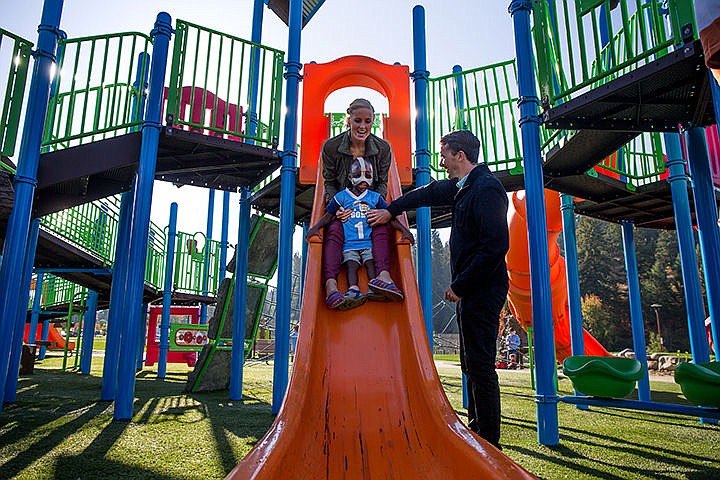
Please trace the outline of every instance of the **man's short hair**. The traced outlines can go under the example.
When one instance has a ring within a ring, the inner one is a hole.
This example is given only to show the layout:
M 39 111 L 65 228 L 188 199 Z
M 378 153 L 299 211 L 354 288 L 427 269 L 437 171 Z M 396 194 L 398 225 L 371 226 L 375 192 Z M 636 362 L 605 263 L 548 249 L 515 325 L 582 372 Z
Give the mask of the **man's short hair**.
M 480 146 L 480 141 L 470 130 L 458 130 L 449 133 L 443 136 L 440 141 L 440 144 L 448 147 L 456 154 L 463 151 L 468 159 L 471 163 L 477 163 L 478 161 Z

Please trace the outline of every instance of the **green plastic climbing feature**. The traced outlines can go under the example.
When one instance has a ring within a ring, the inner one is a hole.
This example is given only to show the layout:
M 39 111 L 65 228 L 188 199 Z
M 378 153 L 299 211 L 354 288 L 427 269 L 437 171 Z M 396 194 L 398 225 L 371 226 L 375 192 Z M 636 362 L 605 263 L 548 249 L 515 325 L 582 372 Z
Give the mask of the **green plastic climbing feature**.
M 593 356 L 574 356 L 566 358 L 563 364 L 564 374 L 570 378 L 576 391 L 585 395 L 607 398 L 624 398 L 630 395 L 635 389 L 636 382 L 643 376 L 643 369 L 641 364 L 637 359 L 615 357 Z
M 679 384 L 687 400 L 696 405 L 705 407 L 720 408 L 720 363 L 716 362 L 705 362 L 696 364 L 692 363 L 681 363 L 676 367 L 674 375 L 675 382 Z

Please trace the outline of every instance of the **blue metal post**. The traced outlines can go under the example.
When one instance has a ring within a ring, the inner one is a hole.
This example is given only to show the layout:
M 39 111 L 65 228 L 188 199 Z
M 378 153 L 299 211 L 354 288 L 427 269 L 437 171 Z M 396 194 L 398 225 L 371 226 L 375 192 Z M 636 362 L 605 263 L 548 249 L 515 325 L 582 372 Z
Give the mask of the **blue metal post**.
M 296 177 L 298 101 L 299 87 L 301 76 L 300 50 L 302 22 L 302 0 L 289 0 L 289 36 L 287 62 L 285 66 L 286 90 L 286 113 L 284 125 L 284 140 L 282 153 L 280 211 L 279 251 L 276 317 L 275 360 L 274 364 L 272 414 L 278 413 L 283 402 L 288 380 L 290 312 L 292 293 L 291 279 L 292 271 L 292 250 L 295 186 Z
M 464 85 L 462 81 L 462 77 L 459 75 L 462 71 L 462 67 L 459 65 L 454 65 L 452 69 L 452 73 L 458 75 L 454 77 L 456 94 L 455 98 L 456 116 L 456 122 L 455 129 L 466 129 L 467 127 L 466 117 L 463 113 L 466 107 L 465 98 Z
M 584 355 L 583 321 L 581 307 L 581 302 L 576 235 L 575 208 L 573 197 L 562 193 L 561 198 L 561 207 L 563 223 L 563 237 L 565 256 L 568 296 L 569 318 L 572 355 Z M 577 405 L 578 409 L 588 410 L 587 405 Z
M 467 383 L 467 378 L 465 374 L 466 373 L 461 373 L 462 394 L 463 408 L 467 409 L 468 407 L 469 401 Z
M 414 83 L 416 116 L 415 125 L 416 149 L 415 153 L 416 165 L 416 185 L 421 186 L 430 183 L 430 153 L 428 144 L 429 130 L 427 95 L 429 73 L 426 66 L 425 9 L 420 5 L 416 5 L 413 9 L 413 36 L 414 70 L 411 75 Z M 432 352 L 433 346 L 432 289 L 431 234 L 430 207 L 417 208 L 416 218 L 417 228 L 417 249 L 418 283 L 427 337 Z
M 59 27 L 63 4 L 63 0 L 45 0 L 41 20 L 33 70 L 18 161 L 18 166 L 14 182 L 15 196 L 14 207 L 8 221 L 3 252 L 3 261 L 0 267 L 0 338 L 8 339 L 12 337 L 18 302 L 21 296 L 20 289 L 30 224 L 30 218 L 34 194 L 37 183 L 37 173 L 45 119 L 47 111 L 51 81 L 52 68 L 55 63 L 55 52 L 58 40 L 62 36 Z M 11 342 L 0 342 L 0 392 L 4 392 L 10 357 Z
M 28 343 L 35 344 L 37 337 L 37 329 L 39 318 L 39 314 L 41 306 L 43 284 L 44 282 L 44 273 L 38 273 L 36 277 L 35 290 L 31 314 L 31 319 L 28 337 Z
M 228 237 L 230 209 L 230 192 L 226 190 L 223 194 L 223 202 L 222 217 L 221 234 L 220 257 L 219 263 L 220 267 L 219 272 L 219 281 L 222 281 L 226 277 L 227 255 L 229 246 Z
M 643 376 L 638 382 L 638 398 L 642 401 L 651 401 L 649 379 L 647 365 L 647 356 L 644 326 L 637 261 L 635 249 L 634 232 L 634 226 L 632 222 L 628 221 L 622 221 L 622 232 L 627 281 L 628 281 L 628 292 L 630 308 L 631 324 L 635 357 L 641 364 L 643 368 Z
M 15 319 L 15 323 L 10 343 L 11 352 L 9 361 L 7 381 L 5 385 L 4 402 L 14 402 L 16 398 L 17 385 L 22 351 L 24 333 L 24 329 L 27 317 L 28 303 L 29 296 L 40 223 L 39 219 L 34 219 L 31 223 L 23 268 L 21 291 L 21 296 L 17 303 L 17 313 Z M 32 343 L 29 337 L 27 343 Z
M 175 247 L 177 235 L 177 218 L 178 204 L 173 202 L 170 207 L 170 214 L 168 230 L 166 253 L 166 260 L 164 278 L 163 304 L 160 331 L 159 358 L 158 363 L 158 378 L 166 378 L 167 359 L 169 346 L 170 312 L 172 298 L 173 276 L 173 271 L 175 255 Z
M 82 347 L 80 362 L 80 368 L 81 374 L 88 375 L 90 374 L 93 350 L 93 346 L 96 321 L 96 317 L 98 302 L 98 293 L 90 290 L 86 304 L 86 311 L 83 318 Z
M 709 360 L 709 350 L 705 335 L 704 316 L 704 310 L 701 293 L 691 216 L 687 191 L 687 179 L 685 171 L 685 161 L 682 155 L 679 134 L 665 133 L 664 137 L 667 157 L 666 164 L 669 171 L 668 183 L 670 183 L 681 264 L 685 299 L 688 316 L 688 323 L 691 351 L 695 362 L 705 362 Z
M 46 342 L 48 341 L 50 324 L 49 320 L 44 320 L 42 324 L 41 333 L 41 341 Z M 39 353 L 37 359 L 42 360 L 44 359 L 47 351 L 47 345 L 42 345 L 39 350 Z
M 576 236 L 575 207 L 573 199 L 571 195 L 561 194 L 561 206 L 563 222 L 563 236 L 565 255 L 567 286 L 568 284 L 568 297 L 572 355 L 584 355 L 583 321 L 582 317 L 577 248 Z
M 106 337 L 106 342 L 101 391 L 101 400 L 114 400 L 117 388 L 117 376 L 120 347 L 123 325 L 127 318 L 124 300 L 127 287 L 127 279 L 129 260 L 130 231 L 137 183 L 133 180 L 131 191 L 122 193 L 119 215 L 116 248 L 113 264 L 113 274 L 110 295 L 110 306 Z M 148 54 L 142 52 L 138 57 L 136 76 L 134 84 L 135 91 L 145 92 L 149 70 L 150 59 Z M 139 120 L 134 116 L 143 114 L 145 105 L 145 93 L 133 97 L 133 120 Z M 140 102 L 140 108 L 137 108 L 137 102 Z
M 208 296 L 208 288 L 210 264 L 210 243 L 213 233 L 215 194 L 215 189 L 209 189 L 208 205 L 205 242 L 204 249 L 204 266 L 202 280 L 202 292 L 203 296 Z M 207 303 L 201 303 L 200 324 L 207 324 Z
M 720 345 L 720 284 L 720 230 L 718 226 L 718 212 L 704 129 L 695 126 L 685 133 L 688 151 L 688 159 L 692 181 L 698 230 L 705 277 L 706 294 L 711 323 L 711 328 L 714 345 Z
M 138 340 L 138 345 L 136 363 L 136 370 L 138 371 L 142 370 L 143 364 L 145 345 L 146 336 L 147 330 L 147 321 L 148 309 L 149 307 L 147 303 L 143 303 L 141 309 L 139 317 Z
M 258 124 L 257 107 L 259 90 L 260 60 L 260 51 L 257 47 L 253 47 L 251 51 L 251 64 L 250 87 L 248 91 L 247 131 L 249 136 L 256 136 Z M 264 14 L 264 0 L 254 0 L 253 5 L 253 19 L 251 35 L 251 41 L 256 44 L 262 43 L 262 26 Z M 254 143 L 254 140 L 250 140 L 249 143 Z
M 118 389 L 115 401 L 114 418 L 118 420 L 128 420 L 132 418 L 135 381 L 135 366 L 139 323 L 137 317 L 142 300 L 144 280 L 145 261 L 148 240 L 147 235 L 150 219 L 150 210 L 159 138 L 161 127 L 161 111 L 163 95 L 163 85 L 167 62 L 169 42 L 172 34 L 171 16 L 162 11 L 157 17 L 155 27 L 151 33 L 154 39 L 150 73 L 149 96 L 145 120 L 143 124 L 141 150 L 138 172 L 136 178 L 136 192 L 130 237 L 128 283 L 124 302 L 133 318 L 129 318 L 123 329 L 118 374 Z
M 133 185 L 132 191 L 123 193 L 121 198 L 116 245 L 116 249 L 113 266 L 113 276 L 111 285 L 109 314 L 108 319 L 101 391 L 101 399 L 106 401 L 115 399 L 117 387 L 117 376 L 122 330 L 126 320 L 125 316 L 124 293 L 126 288 L 128 265 L 128 254 L 130 231 L 132 220 L 133 198 L 135 189 Z
M 552 321 L 546 217 L 543 183 L 542 162 L 540 154 L 538 100 L 534 75 L 534 66 L 530 25 L 531 0 L 512 0 L 509 10 L 513 20 L 518 70 L 518 79 L 520 118 L 525 174 L 528 234 L 531 278 L 532 313 L 535 340 L 536 368 L 536 403 L 538 442 L 544 445 L 555 445 L 559 443 L 557 396 L 554 382 L 556 367 Z
M 250 214 L 251 204 L 249 187 L 241 187 L 238 235 L 236 250 L 234 299 L 231 362 L 230 393 L 230 400 L 240 400 L 242 396 L 243 370 L 245 346 L 245 333 L 247 293 L 248 255 L 250 228 Z M 280 360 L 276 359 L 276 363 Z

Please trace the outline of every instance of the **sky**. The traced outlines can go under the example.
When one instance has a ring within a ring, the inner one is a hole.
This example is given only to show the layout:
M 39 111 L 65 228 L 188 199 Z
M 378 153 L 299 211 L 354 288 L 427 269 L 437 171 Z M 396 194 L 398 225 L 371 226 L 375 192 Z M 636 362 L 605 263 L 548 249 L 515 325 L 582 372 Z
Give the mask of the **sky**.
M 427 48 L 427 67 L 432 77 L 448 74 L 456 64 L 469 69 L 514 58 L 514 44 L 511 18 L 507 10 L 510 0 L 364 0 L 353 2 L 341 0 L 327 0 L 303 31 L 301 46 L 301 62 L 327 62 L 346 55 L 366 55 L 386 63 L 398 62 L 413 67 L 412 8 L 421 4 L 425 9 Z M 60 28 L 71 37 L 130 31 L 149 32 L 159 11 L 166 11 L 174 19 L 181 19 L 246 39 L 251 37 L 253 0 L 125 0 L 121 2 L 90 0 L 65 0 Z M 170 202 L 179 203 L 178 229 L 187 232 L 206 231 L 208 191 L 192 187 L 177 188 L 163 182 L 155 182 L 152 215 L 152 220 L 161 227 L 167 224 Z M 0 0 L 0 27 L 35 42 L 43 4 L 42 0 Z M 265 7 L 262 44 L 284 51 L 288 49 L 288 30 L 284 23 L 269 9 Z M 326 111 L 343 111 L 352 99 L 359 95 L 368 96 L 379 111 L 386 110 L 387 104 L 378 94 L 355 90 L 343 90 L 331 95 L 326 104 Z M 216 195 L 213 239 L 220 239 L 220 220 L 222 213 L 222 193 Z M 237 194 L 231 200 L 230 242 L 234 244 L 237 237 Z M 297 230 L 294 243 L 296 251 L 301 247 L 301 235 Z

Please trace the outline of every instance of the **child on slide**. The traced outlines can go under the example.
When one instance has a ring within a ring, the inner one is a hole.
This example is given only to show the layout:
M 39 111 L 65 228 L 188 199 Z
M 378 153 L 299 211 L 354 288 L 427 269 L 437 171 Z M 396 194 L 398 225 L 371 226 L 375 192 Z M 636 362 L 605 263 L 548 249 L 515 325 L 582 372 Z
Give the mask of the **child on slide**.
M 320 236 L 319 230 L 329 224 L 339 211 L 350 210 L 350 218 L 343 222 L 344 237 L 343 254 L 343 263 L 347 269 L 348 290 L 344 295 L 335 292 L 340 299 L 328 298 L 328 306 L 333 309 L 344 310 L 357 307 L 365 303 L 368 299 L 379 300 L 402 300 L 401 296 L 389 296 L 380 291 L 373 293 L 363 294 L 358 286 L 358 271 L 361 265 L 365 265 L 368 278 L 375 279 L 376 273 L 372 253 L 372 244 L 370 236 L 372 229 L 367 222 L 366 216 L 368 211 L 375 208 L 386 208 L 387 202 L 376 192 L 371 190 L 373 179 L 372 165 L 361 157 L 353 160 L 348 177 L 352 186 L 337 193 L 325 208 L 325 213 L 316 224 L 308 229 L 306 240 L 314 236 Z M 413 234 L 396 219 L 390 223 L 402 233 L 402 238 L 414 243 Z

